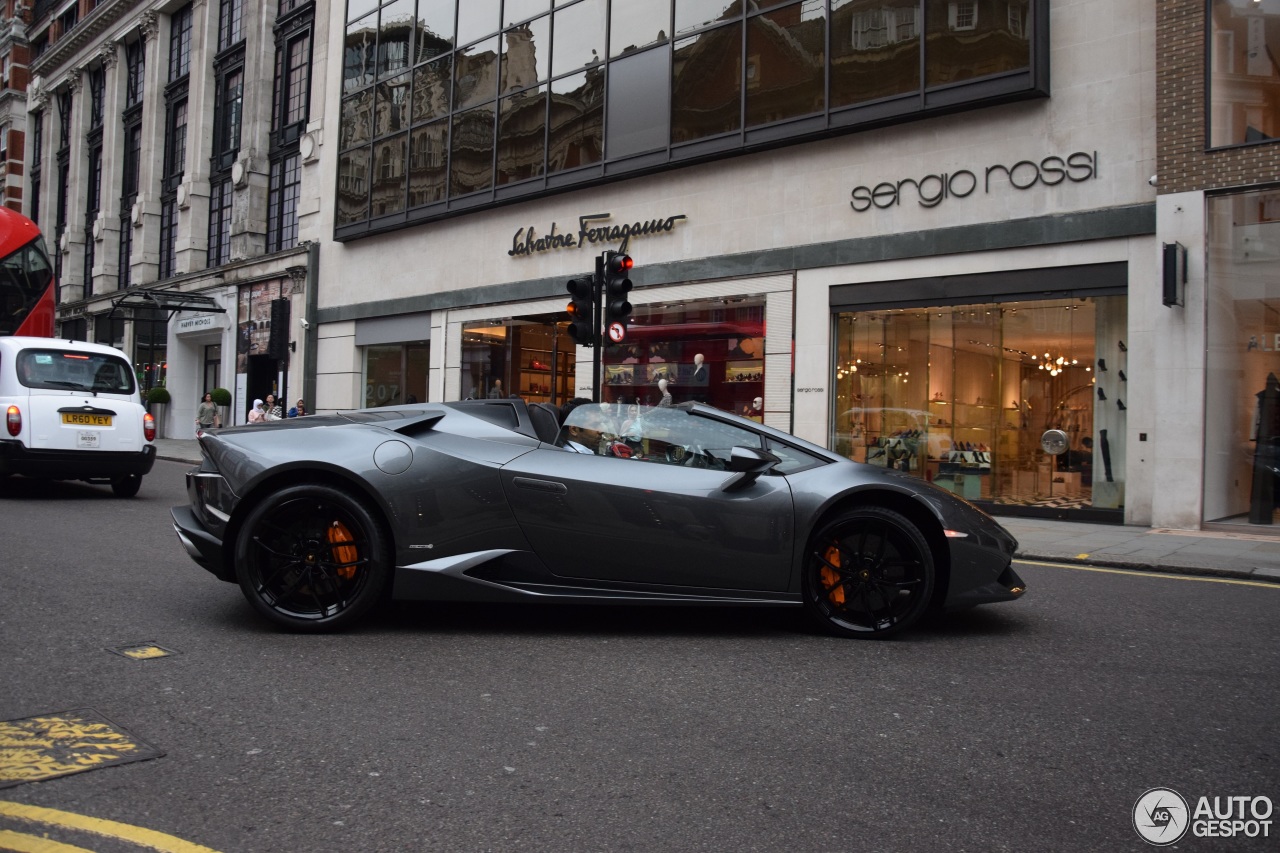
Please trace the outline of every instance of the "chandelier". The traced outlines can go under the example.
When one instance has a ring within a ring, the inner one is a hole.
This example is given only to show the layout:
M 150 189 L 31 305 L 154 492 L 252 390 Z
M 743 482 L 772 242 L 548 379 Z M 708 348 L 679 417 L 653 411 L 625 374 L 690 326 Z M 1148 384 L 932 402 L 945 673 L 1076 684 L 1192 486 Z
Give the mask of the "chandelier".
M 1061 373 L 1066 367 L 1077 365 L 1077 360 L 1066 356 L 1060 355 L 1055 358 L 1051 356 L 1050 352 L 1045 352 L 1042 359 L 1033 353 L 1031 356 L 1032 360 L 1038 362 L 1038 369 L 1048 371 L 1050 375 L 1055 377 Z

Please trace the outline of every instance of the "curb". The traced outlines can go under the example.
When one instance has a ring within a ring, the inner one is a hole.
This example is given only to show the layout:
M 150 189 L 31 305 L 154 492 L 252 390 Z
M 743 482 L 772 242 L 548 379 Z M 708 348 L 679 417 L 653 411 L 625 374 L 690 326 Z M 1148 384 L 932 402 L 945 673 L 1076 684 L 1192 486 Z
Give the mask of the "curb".
M 1280 586 L 1280 576 L 1260 575 L 1254 570 L 1250 571 L 1193 566 L 1186 566 L 1128 561 L 1091 557 L 1085 561 L 1077 558 L 1020 552 L 1015 552 L 1014 560 L 1051 562 L 1060 564 L 1117 569 L 1157 574 L 1181 575 L 1255 581 Z

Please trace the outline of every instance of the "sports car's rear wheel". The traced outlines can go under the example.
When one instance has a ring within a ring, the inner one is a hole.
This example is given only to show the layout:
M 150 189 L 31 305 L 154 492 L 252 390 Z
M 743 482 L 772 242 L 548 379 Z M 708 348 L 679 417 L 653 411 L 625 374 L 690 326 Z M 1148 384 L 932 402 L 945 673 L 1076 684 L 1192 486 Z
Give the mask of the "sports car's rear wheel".
M 291 630 L 315 632 L 345 628 L 363 617 L 380 599 L 391 573 L 389 540 L 373 511 L 362 501 L 326 484 L 289 486 L 268 496 L 249 513 L 236 541 L 236 574 L 243 592 L 254 608 L 272 621 Z
M 908 518 L 892 510 L 876 507 L 863 507 L 846 512 L 825 525 L 811 540 L 805 563 L 803 582 L 806 608 L 824 630 L 843 636 L 866 638 L 885 638 L 912 625 L 927 610 L 933 590 L 935 573 L 931 551 L 923 535 Z

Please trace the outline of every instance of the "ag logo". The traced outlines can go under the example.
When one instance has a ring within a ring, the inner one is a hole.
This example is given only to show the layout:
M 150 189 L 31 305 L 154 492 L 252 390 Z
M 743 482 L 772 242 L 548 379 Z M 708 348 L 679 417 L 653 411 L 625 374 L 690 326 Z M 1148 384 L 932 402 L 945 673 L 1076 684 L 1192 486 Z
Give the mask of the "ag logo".
M 1138 834 L 1147 842 L 1156 846 L 1167 846 L 1178 842 L 1185 834 L 1189 825 L 1189 811 L 1185 799 L 1173 789 L 1158 787 L 1146 791 L 1137 801 L 1133 810 L 1133 825 Z

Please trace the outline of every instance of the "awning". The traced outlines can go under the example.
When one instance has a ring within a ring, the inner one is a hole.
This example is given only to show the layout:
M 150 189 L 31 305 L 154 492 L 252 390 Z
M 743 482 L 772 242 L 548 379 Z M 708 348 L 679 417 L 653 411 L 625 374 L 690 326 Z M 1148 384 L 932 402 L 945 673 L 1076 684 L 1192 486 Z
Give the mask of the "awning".
M 119 313 L 123 319 L 135 319 L 137 310 L 142 309 L 164 311 L 168 312 L 168 320 L 171 320 L 175 313 L 182 311 L 195 311 L 209 313 L 226 313 L 226 309 L 220 306 L 213 297 L 179 291 L 155 289 L 135 289 L 112 301 L 112 309 L 107 316 L 111 318 Z

